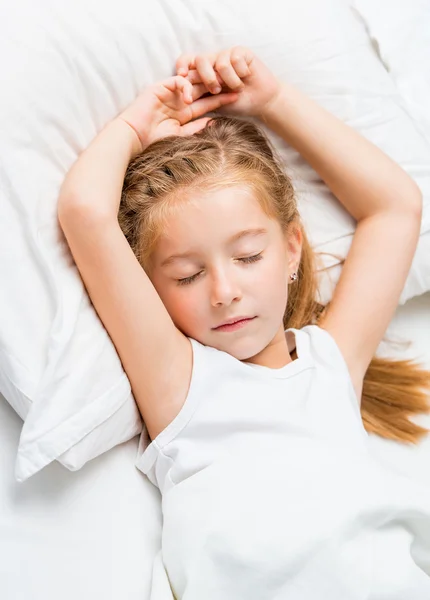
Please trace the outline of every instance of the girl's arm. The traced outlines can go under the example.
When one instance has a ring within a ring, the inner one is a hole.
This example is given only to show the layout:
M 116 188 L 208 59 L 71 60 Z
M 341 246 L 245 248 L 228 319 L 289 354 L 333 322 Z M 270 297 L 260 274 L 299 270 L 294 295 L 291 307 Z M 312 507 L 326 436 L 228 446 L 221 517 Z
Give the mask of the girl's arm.
M 109 122 L 83 152 L 68 173 L 61 187 L 58 202 L 58 211 L 59 217 L 64 215 L 64 211 L 72 209 L 76 211 L 80 206 L 83 217 L 94 220 L 96 216 L 101 219 L 115 217 L 118 213 L 122 189 L 126 170 L 131 159 L 142 151 L 142 145 L 138 137 L 131 127 L 121 119 L 117 118 Z
M 283 84 L 280 92 L 274 100 L 268 104 L 262 116 L 263 121 L 301 154 L 320 176 L 353 217 L 358 221 L 384 211 L 411 209 L 421 214 L 421 192 L 413 180 L 404 170 L 377 147 L 293 86 Z
M 418 187 L 402 168 L 369 141 L 293 87 L 285 85 L 273 103 L 269 103 L 263 115 L 263 121 L 299 152 L 320 175 L 335 195 L 357 221 L 357 228 L 338 283 L 321 325 L 333 335 L 349 367 L 358 398 L 361 398 L 361 388 L 363 377 L 395 311 L 415 252 L 419 236 L 422 211 L 422 196 Z
M 238 46 L 218 53 L 200 56 L 184 55 L 177 60 L 177 70 L 187 75 L 191 83 L 203 82 L 209 90 L 215 81 L 228 88 L 241 90 L 238 99 L 228 110 L 233 114 L 258 116 L 301 154 L 320 175 L 338 199 L 358 222 L 354 238 L 331 302 L 321 324 L 335 339 L 346 361 L 359 399 L 364 375 L 394 313 L 416 249 L 420 229 L 422 205 L 421 192 L 413 180 L 394 162 L 374 145 L 291 85 L 282 85 L 250 49 Z
M 226 103 L 233 94 L 198 100 L 204 91 L 203 86 L 184 86 L 181 78 L 173 78 L 149 88 L 119 117 L 109 123 L 80 156 L 69 172 L 61 188 L 58 204 L 58 217 L 75 261 L 92 302 L 116 348 L 130 382 L 135 399 L 151 437 L 156 437 L 177 415 L 186 397 L 192 370 L 192 351 L 190 342 L 175 326 L 151 281 L 135 257 L 118 223 L 117 215 L 125 172 L 132 157 L 153 140 L 170 134 L 187 135 L 203 126 L 208 119 L 191 120 Z M 184 93 L 191 90 L 194 96 L 187 99 Z
M 80 206 L 83 212 L 94 218 L 96 214 L 101 218 L 117 218 L 125 173 L 130 160 L 157 139 L 171 135 L 190 135 L 204 127 L 209 119 L 198 117 L 236 100 L 237 94 L 227 93 L 207 98 L 200 98 L 206 91 L 205 85 L 192 84 L 182 77 L 173 77 L 169 79 L 146 88 L 127 109 L 116 118 L 107 124 L 80 156 L 68 173 L 60 190 L 59 209 Z
M 125 122 L 115 120 L 106 126 L 79 158 L 63 184 L 58 205 L 58 218 L 88 294 L 116 349 L 129 379 L 133 394 L 151 437 L 155 437 L 175 416 L 173 401 L 185 400 L 191 373 L 191 351 L 188 340 L 177 330 L 151 282 L 134 255 L 118 223 L 117 213 L 123 180 L 128 163 L 139 146 L 137 136 Z M 170 381 L 176 381 L 175 389 L 169 388 Z

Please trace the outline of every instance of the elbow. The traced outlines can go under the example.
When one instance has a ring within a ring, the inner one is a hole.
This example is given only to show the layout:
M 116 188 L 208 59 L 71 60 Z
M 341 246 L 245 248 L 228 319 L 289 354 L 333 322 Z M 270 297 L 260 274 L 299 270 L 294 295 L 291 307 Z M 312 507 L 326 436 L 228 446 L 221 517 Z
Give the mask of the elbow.
M 411 178 L 408 174 L 404 173 L 405 177 L 400 181 L 399 181 L 397 186 L 393 191 L 393 202 L 392 207 L 396 210 L 410 214 L 415 214 L 421 221 L 423 208 L 423 195 L 420 188 L 413 178 Z
M 410 207 L 421 223 L 423 212 L 423 195 L 420 188 L 414 181 L 413 183 L 413 190 L 412 188 Z
M 400 223 L 406 228 L 411 227 L 416 233 L 418 239 L 420 234 L 423 212 L 423 195 L 418 185 L 413 180 L 409 189 L 403 194 L 403 201 L 399 207 L 395 209 L 400 218 Z
M 57 207 L 57 214 L 58 220 L 63 230 L 68 227 L 72 227 L 75 225 L 80 227 L 85 226 L 91 226 L 98 225 L 106 221 L 107 215 L 103 214 L 85 201 L 78 198 L 64 197 L 60 197 Z M 110 215 L 110 220 L 112 220 L 112 215 Z
M 61 196 L 58 200 L 57 207 L 57 216 L 59 221 L 61 225 L 69 219 L 73 213 L 76 213 L 77 209 L 77 203 L 72 200 L 72 199 Z
M 423 211 L 423 195 L 419 187 L 413 179 L 409 178 L 407 186 L 399 187 L 391 198 L 394 200 L 389 203 L 387 207 L 388 211 L 393 211 L 399 214 L 403 214 L 407 217 L 417 220 L 421 223 Z
M 404 207 L 399 214 L 399 227 L 404 228 L 404 231 L 408 230 L 412 232 L 416 239 L 416 243 L 418 243 L 421 231 L 423 212 L 423 196 L 419 187 L 413 182 L 412 188 L 407 197 L 407 201 Z

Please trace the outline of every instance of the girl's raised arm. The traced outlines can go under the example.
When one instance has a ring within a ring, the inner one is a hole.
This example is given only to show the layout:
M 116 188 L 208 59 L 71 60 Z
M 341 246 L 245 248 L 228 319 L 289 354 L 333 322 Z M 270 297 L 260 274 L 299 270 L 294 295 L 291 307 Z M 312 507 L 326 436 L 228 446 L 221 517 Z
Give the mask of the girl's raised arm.
M 356 232 L 331 302 L 320 324 L 334 337 L 346 361 L 359 399 L 364 375 L 395 311 L 415 252 L 419 235 L 422 211 L 422 196 L 418 187 L 402 168 L 369 141 L 292 86 L 281 84 L 251 50 L 238 46 L 218 53 L 199 56 L 181 56 L 177 62 L 177 72 L 186 74 L 191 83 L 203 82 L 211 90 L 214 82 L 240 91 L 239 98 L 228 110 L 234 114 L 258 116 L 300 153 L 319 174 L 335 195 L 357 221 Z
M 264 121 L 298 151 L 320 175 L 334 194 L 357 221 L 356 231 L 331 302 L 320 325 L 334 337 L 348 365 L 357 395 L 360 400 L 363 379 L 369 364 L 394 314 L 412 262 L 419 236 L 422 212 L 422 196 L 418 187 L 405 171 L 372 143 L 293 87 L 285 85 L 273 103 L 269 104 L 263 116 Z
M 69 172 L 61 188 L 58 204 L 58 217 L 76 263 L 93 304 L 116 348 L 129 379 L 135 399 L 151 437 L 156 437 L 176 416 L 186 398 L 192 371 L 192 349 L 189 340 L 176 328 L 150 280 L 134 255 L 119 225 L 117 216 L 125 172 L 132 157 L 157 138 L 175 134 L 188 135 L 204 126 L 206 119 L 191 120 L 235 99 L 234 93 L 199 99 L 205 90 L 203 86 L 193 86 L 180 77 L 175 77 L 145 90 L 137 100 L 117 118 L 110 122 L 80 156 Z

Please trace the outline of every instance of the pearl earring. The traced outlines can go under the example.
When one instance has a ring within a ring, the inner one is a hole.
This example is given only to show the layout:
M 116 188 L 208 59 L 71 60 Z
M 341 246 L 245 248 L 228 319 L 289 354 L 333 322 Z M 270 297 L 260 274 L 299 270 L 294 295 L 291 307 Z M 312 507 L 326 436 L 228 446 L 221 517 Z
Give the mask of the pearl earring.
M 294 273 L 290 274 L 290 280 L 292 281 L 296 281 L 298 278 L 297 272 L 292 272 Z

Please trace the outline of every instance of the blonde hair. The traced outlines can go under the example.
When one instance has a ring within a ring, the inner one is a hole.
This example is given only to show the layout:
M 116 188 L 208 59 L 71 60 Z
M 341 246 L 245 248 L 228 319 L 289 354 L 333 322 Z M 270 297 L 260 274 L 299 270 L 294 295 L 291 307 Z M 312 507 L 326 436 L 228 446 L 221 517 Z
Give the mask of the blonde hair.
M 252 190 L 267 215 L 277 220 L 285 233 L 293 223 L 300 227 L 303 239 L 302 251 L 297 280 L 290 288 L 283 320 L 285 329 L 290 327 L 301 328 L 309 324 L 317 324 L 327 307 L 317 301 L 316 257 L 301 223 L 292 183 L 264 132 L 249 121 L 227 117 L 215 117 L 198 133 L 187 137 L 173 136 L 156 141 L 130 162 L 125 176 L 118 218 L 120 226 L 138 260 L 148 274 L 151 270 L 151 255 L 169 217 L 188 201 L 187 194 L 193 190 L 205 190 L 244 184 Z M 395 360 L 375 357 L 371 362 L 365 375 L 362 395 L 361 414 L 366 430 L 389 439 L 407 442 L 417 442 L 428 431 L 409 420 L 410 416 L 429 411 L 426 391 L 430 390 L 430 373 L 410 360 Z

